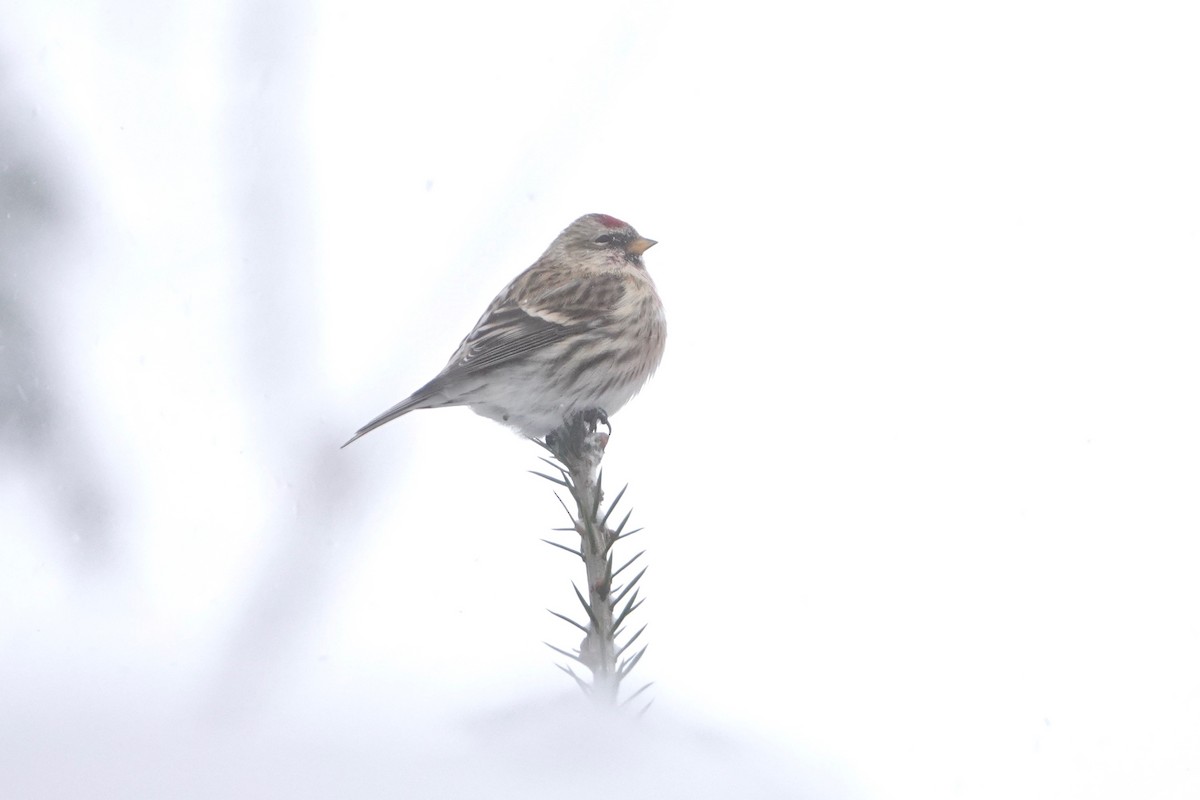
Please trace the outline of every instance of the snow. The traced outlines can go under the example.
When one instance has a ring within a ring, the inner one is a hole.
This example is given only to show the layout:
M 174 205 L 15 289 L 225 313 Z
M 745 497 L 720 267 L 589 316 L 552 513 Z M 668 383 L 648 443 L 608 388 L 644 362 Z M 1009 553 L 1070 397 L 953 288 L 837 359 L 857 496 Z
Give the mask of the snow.
M 1200 431 L 1197 199 L 1200 165 L 1195 12 L 1185 4 L 1016 3 L 989 9 L 934 2 L 713 10 L 669 3 L 421 5 L 120 2 L 10 2 L 0 46 L 0 797 L 628 796 L 941 798 L 1198 797 L 1200 585 L 1195 578 Z M 669 341 L 660 373 L 614 420 L 605 480 L 624 485 L 646 561 L 647 655 L 638 669 L 656 703 L 641 720 L 605 717 L 583 707 L 542 641 L 570 647 L 572 631 L 544 610 L 570 611 L 579 568 L 540 540 L 563 521 L 530 444 L 462 409 L 415 413 L 339 451 L 354 429 L 434 374 L 495 293 L 573 219 L 584 212 L 612 213 L 660 243 L 645 258 L 668 307 Z

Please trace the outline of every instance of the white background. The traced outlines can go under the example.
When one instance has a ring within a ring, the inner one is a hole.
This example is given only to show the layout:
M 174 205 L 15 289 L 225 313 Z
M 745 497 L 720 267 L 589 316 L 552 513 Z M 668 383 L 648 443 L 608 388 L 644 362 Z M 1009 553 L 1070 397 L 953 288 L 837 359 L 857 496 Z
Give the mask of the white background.
M 537 796 L 975 798 L 1200 797 L 1200 372 L 1200 27 L 1189 3 L 1107 3 L 567 4 L 165 3 L 11 2 L 0 15 L 0 735 L 0 796 L 351 797 Z M 571 558 L 538 542 L 563 520 L 529 443 L 465 409 L 415 413 L 339 451 L 354 429 L 434 375 L 493 295 L 580 213 L 616 214 L 661 243 L 646 258 L 666 303 L 671 336 L 660 373 L 620 415 L 605 463 L 610 486 L 625 483 L 645 556 L 649 652 L 639 669 L 657 703 L 641 725 L 585 715 L 542 641 L 574 647 L 572 631 L 543 610 L 573 611 Z

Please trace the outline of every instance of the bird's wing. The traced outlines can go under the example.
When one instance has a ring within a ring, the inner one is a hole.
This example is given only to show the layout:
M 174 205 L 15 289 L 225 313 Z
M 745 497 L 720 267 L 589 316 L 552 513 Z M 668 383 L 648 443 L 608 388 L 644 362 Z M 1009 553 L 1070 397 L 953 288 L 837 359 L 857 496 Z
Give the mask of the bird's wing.
M 443 371 L 463 374 L 476 373 L 523 357 L 530 353 L 563 341 L 578 333 L 603 324 L 624 293 L 624 284 L 615 276 L 593 276 L 587 282 L 557 281 L 535 296 L 521 290 L 525 284 L 518 282 L 496 298 L 472 331 L 461 344 Z

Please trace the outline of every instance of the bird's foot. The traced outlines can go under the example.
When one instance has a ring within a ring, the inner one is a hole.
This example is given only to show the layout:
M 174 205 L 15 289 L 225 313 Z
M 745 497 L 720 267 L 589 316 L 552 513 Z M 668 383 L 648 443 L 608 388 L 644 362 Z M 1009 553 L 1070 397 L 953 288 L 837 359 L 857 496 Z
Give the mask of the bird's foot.
M 612 431 L 607 414 L 603 409 L 589 409 L 573 414 L 564 420 L 563 425 L 545 436 L 544 446 L 560 460 L 578 458 L 585 450 L 589 441 L 603 453 Z M 598 432 L 597 427 L 602 424 L 608 428 L 608 432 Z
M 596 433 L 599 424 L 603 424 L 608 430 L 606 435 L 611 435 L 612 431 L 612 427 L 609 421 L 607 413 L 603 409 L 595 408 L 582 412 L 583 421 L 587 424 L 589 433 Z

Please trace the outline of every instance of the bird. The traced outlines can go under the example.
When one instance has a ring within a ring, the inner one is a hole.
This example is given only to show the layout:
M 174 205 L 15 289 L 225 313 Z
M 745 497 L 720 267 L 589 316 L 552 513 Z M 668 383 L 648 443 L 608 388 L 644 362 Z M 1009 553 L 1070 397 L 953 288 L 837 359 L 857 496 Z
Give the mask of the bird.
M 605 422 L 638 392 L 659 366 L 665 348 L 666 322 L 660 296 L 643 262 L 643 254 L 658 242 L 641 236 L 631 225 L 607 214 L 593 213 L 579 217 L 556 237 L 544 253 L 498 294 L 437 376 L 360 428 L 342 447 L 387 423 L 417 409 L 465 406 L 532 439 L 547 437 L 575 414 L 586 413 Z

